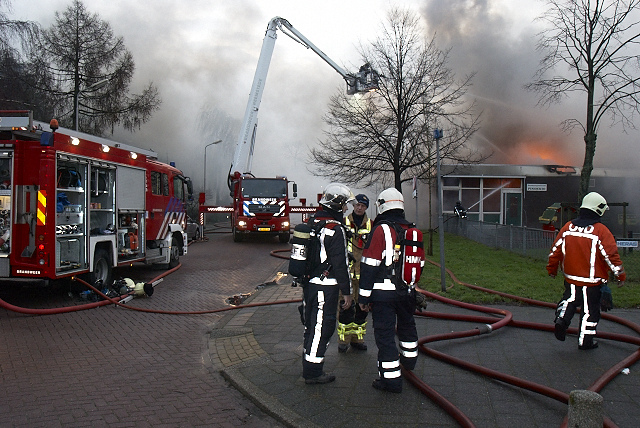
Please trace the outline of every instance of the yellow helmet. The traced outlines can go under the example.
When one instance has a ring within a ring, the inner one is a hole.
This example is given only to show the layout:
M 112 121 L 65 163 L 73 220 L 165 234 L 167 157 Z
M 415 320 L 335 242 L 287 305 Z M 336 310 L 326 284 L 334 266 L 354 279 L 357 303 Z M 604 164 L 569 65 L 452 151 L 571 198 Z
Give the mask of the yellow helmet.
M 589 192 L 583 199 L 582 204 L 580 208 L 585 208 L 590 210 L 596 213 L 600 216 L 602 216 L 606 210 L 610 210 L 609 209 L 607 202 L 603 196 L 596 192 Z

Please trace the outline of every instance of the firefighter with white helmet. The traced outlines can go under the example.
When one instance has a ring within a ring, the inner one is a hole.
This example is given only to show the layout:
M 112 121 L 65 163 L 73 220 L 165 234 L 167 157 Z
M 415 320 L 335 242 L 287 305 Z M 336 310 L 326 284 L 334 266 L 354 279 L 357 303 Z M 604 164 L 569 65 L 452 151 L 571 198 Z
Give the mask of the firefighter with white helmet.
M 306 384 L 322 384 L 334 381 L 336 377 L 323 371 L 325 353 L 330 339 L 336 329 L 336 320 L 338 308 L 339 295 L 340 291 L 344 299 L 343 307 L 348 309 L 353 303 L 347 250 L 346 235 L 342 225 L 344 212 L 348 204 L 354 200 L 354 196 L 347 186 L 337 183 L 328 184 L 319 203 L 321 209 L 309 220 L 310 226 L 317 228 L 318 250 L 309 249 L 308 258 L 311 266 L 308 283 L 303 284 L 303 307 L 302 311 L 305 328 L 304 333 L 303 376 Z
M 609 208 L 604 196 L 592 191 L 584 197 L 580 208 L 579 217 L 566 223 L 559 232 L 549 255 L 547 270 L 550 276 L 555 277 L 559 268 L 563 270 L 565 290 L 562 299 L 557 305 L 555 321 L 555 337 L 561 341 L 565 340 L 567 330 L 578 307 L 582 307 L 578 345 L 579 349 L 584 350 L 598 348 L 598 343 L 594 339 L 600 316 L 602 293 L 603 288 L 609 294 L 607 283 L 610 271 L 619 282 L 619 287 L 623 286 L 626 277 L 618 251 L 615 239 L 607 227 L 601 223 L 601 218 Z
M 398 234 L 396 226 L 406 230 L 413 225 L 405 217 L 403 196 L 396 188 L 388 188 L 380 193 L 376 202 L 378 213 L 374 221 L 372 231 L 363 251 L 360 280 L 359 303 L 362 310 L 371 310 L 372 314 L 375 340 L 378 348 L 378 366 L 379 378 L 374 380 L 372 386 L 376 389 L 398 393 L 402 391 L 401 365 L 408 370 L 414 370 L 417 361 L 418 349 L 418 338 L 414 316 L 416 306 L 415 289 L 398 282 L 391 273 L 390 264 Z M 399 340 L 399 351 L 395 339 L 396 333 Z

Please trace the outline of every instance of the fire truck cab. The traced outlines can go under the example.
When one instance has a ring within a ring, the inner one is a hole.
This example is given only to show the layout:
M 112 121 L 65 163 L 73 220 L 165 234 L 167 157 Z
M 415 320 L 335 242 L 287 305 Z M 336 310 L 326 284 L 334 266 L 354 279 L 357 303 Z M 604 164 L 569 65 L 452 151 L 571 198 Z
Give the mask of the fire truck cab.
M 235 173 L 231 182 L 233 201 L 233 210 L 231 219 L 233 238 L 235 242 L 242 241 L 245 236 L 252 234 L 278 236 L 279 242 L 284 243 L 290 242 L 290 211 L 288 187 L 289 182 L 286 177 L 262 178 L 257 178 L 250 174 Z M 297 185 L 293 183 L 293 196 L 297 197 Z
M 0 112 L 0 237 L 0 278 L 22 278 L 52 280 L 83 274 L 92 282 L 108 285 L 113 281 L 113 268 L 138 262 L 149 264 L 163 264 L 171 268 L 178 265 L 180 255 L 187 254 L 186 218 L 185 203 L 192 193 L 190 180 L 173 166 L 157 161 L 155 153 L 69 129 L 57 128 L 57 123 L 47 124 L 33 121 L 29 111 Z

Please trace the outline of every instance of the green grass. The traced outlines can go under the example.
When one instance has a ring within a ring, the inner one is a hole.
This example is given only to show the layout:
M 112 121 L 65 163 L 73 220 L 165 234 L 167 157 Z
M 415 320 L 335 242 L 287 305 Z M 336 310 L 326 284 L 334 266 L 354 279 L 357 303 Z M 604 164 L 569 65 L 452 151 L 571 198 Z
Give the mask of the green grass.
M 545 267 L 547 262 L 525 257 L 500 249 L 492 248 L 452 234 L 445 234 L 445 265 L 460 281 L 501 292 L 542 301 L 555 303 L 560 300 L 564 289 L 561 272 L 555 279 L 548 276 Z M 419 284 L 422 288 L 462 302 L 487 304 L 496 303 L 518 303 L 512 300 L 488 293 L 473 290 L 461 284 L 455 283 L 447 273 L 447 292 L 441 292 L 440 268 L 427 262 Z M 640 250 L 630 254 L 622 255 L 624 266 L 627 273 L 627 280 L 624 287 L 620 288 L 614 283 L 610 284 L 613 295 L 614 306 L 621 308 L 640 308 Z M 426 258 L 439 264 L 440 259 L 437 234 L 434 239 L 434 255 Z

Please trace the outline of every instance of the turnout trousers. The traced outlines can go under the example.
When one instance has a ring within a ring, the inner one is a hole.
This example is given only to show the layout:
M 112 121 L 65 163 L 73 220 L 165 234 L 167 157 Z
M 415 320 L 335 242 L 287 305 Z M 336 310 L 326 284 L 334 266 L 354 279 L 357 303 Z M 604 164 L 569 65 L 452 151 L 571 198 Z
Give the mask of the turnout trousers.
M 336 318 L 337 314 L 339 290 L 338 286 L 323 286 L 312 284 L 306 284 L 303 289 L 303 305 L 304 333 L 303 378 L 308 379 L 323 375 L 324 356 L 330 340 L 336 328 Z
M 588 287 L 575 285 L 565 281 L 565 290 L 562 299 L 557 305 L 555 323 L 562 322 L 567 328 L 580 305 L 582 308 L 582 315 L 580 319 L 579 338 L 578 344 L 581 346 L 585 344 L 585 339 L 587 343 L 592 342 L 595 336 L 598 323 L 600 319 L 601 290 L 600 285 L 597 285 Z
M 341 292 L 338 313 L 338 340 L 339 344 L 364 343 L 364 337 L 366 333 L 367 318 L 368 312 L 361 310 L 358 304 L 358 300 L 359 280 L 356 278 L 352 278 L 352 285 L 354 300 L 352 306 L 347 309 L 343 309 L 340 305 L 344 302 Z
M 414 318 L 415 306 L 415 300 L 411 293 L 399 300 L 387 301 L 375 301 L 372 305 L 372 316 L 375 340 L 378 350 L 378 369 L 380 378 L 383 383 L 393 388 L 402 388 L 402 383 L 400 363 L 406 370 L 413 370 L 417 362 L 418 350 L 418 337 Z M 399 346 L 396 345 L 396 331 L 398 336 Z

